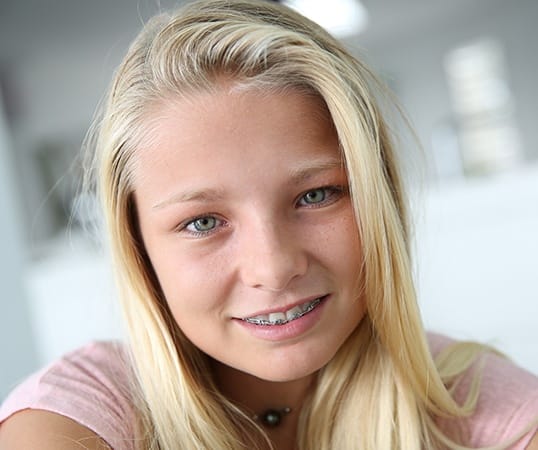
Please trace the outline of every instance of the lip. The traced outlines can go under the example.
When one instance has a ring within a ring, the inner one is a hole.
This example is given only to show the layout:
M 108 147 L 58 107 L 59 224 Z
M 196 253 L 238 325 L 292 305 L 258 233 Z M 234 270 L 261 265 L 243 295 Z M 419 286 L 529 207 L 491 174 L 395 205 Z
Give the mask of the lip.
M 307 333 L 315 327 L 322 317 L 325 307 L 331 298 L 330 294 L 327 295 L 318 297 L 312 297 L 312 300 L 323 297 L 323 299 L 313 310 L 302 316 L 296 319 L 286 323 L 277 325 L 264 325 L 251 323 L 239 318 L 233 320 L 253 337 L 267 341 L 277 342 L 290 340 L 301 336 Z M 282 311 L 273 309 L 268 312 L 274 311 L 278 312 Z M 308 299 L 300 302 L 308 302 Z
M 285 305 L 281 307 L 263 310 L 257 311 L 253 313 L 246 315 L 238 317 L 234 317 L 234 319 L 238 319 L 242 320 L 253 317 L 275 313 L 281 312 L 285 312 L 295 307 L 312 301 L 318 298 L 323 298 L 328 297 L 328 294 L 320 294 L 322 295 L 313 296 L 302 299 L 296 302 Z

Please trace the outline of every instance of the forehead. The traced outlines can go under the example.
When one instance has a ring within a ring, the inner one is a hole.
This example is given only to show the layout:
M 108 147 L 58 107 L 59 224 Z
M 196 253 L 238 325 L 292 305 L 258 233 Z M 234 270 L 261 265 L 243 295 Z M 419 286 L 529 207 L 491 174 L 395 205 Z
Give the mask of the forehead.
M 325 102 L 321 96 L 308 87 L 282 86 L 261 87 L 253 83 L 223 79 L 217 79 L 214 83 L 199 91 L 191 91 L 179 94 L 172 93 L 153 102 L 145 115 L 147 128 L 150 136 L 157 137 L 163 130 L 162 125 L 173 116 L 174 121 L 187 123 L 197 119 L 201 125 L 205 118 L 210 119 L 214 124 L 223 125 L 223 122 L 214 122 L 220 117 L 229 122 L 239 118 L 244 121 L 245 117 L 240 117 L 241 112 L 248 115 L 255 109 L 259 110 L 263 109 L 270 110 L 287 109 L 306 114 L 313 120 L 321 122 L 326 122 L 332 126 L 332 119 Z M 288 116 L 287 121 L 292 122 Z
M 324 102 L 319 96 L 296 89 L 275 90 L 245 89 L 231 85 L 225 85 L 212 91 L 206 91 L 181 97 L 171 97 L 153 105 L 147 116 L 145 134 L 138 151 L 138 161 L 135 165 L 135 180 L 143 175 L 144 169 L 150 163 L 167 158 L 193 159 L 203 165 L 210 159 L 235 154 L 253 159 L 258 145 L 273 145 L 275 156 L 283 149 L 308 153 L 308 150 L 328 146 L 335 147 L 336 134 L 330 115 Z M 237 146 L 242 146 L 242 152 L 238 152 Z

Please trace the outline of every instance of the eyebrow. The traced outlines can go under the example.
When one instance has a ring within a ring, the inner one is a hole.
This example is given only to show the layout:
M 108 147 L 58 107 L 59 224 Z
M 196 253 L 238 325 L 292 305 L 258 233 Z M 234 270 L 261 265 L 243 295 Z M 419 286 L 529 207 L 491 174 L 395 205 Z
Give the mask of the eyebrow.
M 315 161 L 310 162 L 303 167 L 295 168 L 290 172 L 291 183 L 297 183 L 305 181 L 311 178 L 321 172 L 337 169 L 344 170 L 344 163 L 339 157 L 338 159 L 334 159 Z
M 213 189 L 209 189 L 199 190 L 194 189 L 192 190 L 187 190 L 180 193 L 174 194 L 170 197 L 163 201 L 153 205 L 152 209 L 161 209 L 171 204 L 189 202 L 195 201 L 208 203 L 224 199 L 224 195 L 221 191 Z
M 172 204 L 197 201 L 207 203 L 223 200 L 225 196 L 223 191 L 215 189 L 189 189 L 175 194 L 164 200 L 152 206 L 152 210 L 161 209 Z M 343 170 L 345 165 L 341 159 L 326 160 L 310 162 L 303 167 L 294 168 L 290 173 L 290 184 L 297 184 L 306 181 L 319 173 L 330 170 L 338 169 Z

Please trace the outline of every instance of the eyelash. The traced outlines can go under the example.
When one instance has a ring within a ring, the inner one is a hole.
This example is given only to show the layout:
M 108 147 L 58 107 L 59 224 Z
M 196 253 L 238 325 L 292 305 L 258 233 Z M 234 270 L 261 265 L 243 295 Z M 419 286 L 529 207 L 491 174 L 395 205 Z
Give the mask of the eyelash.
M 311 209 L 327 206 L 339 200 L 345 192 L 345 187 L 330 185 L 307 190 L 300 195 L 295 203 L 296 207 L 303 207 Z M 219 227 L 226 226 L 227 222 L 222 219 L 220 219 L 215 215 L 208 214 L 199 216 L 189 219 L 181 224 L 178 228 L 179 233 L 184 231 L 194 238 L 201 238 L 212 234 L 216 232 Z M 210 219 L 215 221 L 215 226 L 209 230 L 202 231 L 200 230 L 189 230 L 188 227 L 203 219 Z M 301 204 L 307 195 L 318 191 L 323 191 L 324 195 L 324 198 L 318 202 Z
M 345 192 L 345 187 L 341 186 L 330 185 L 320 187 L 306 191 L 300 195 L 295 205 L 302 206 L 309 208 L 316 208 L 330 205 L 340 199 Z M 303 205 L 300 205 L 301 200 L 305 199 L 306 195 L 318 191 L 324 191 L 325 196 L 321 201 L 314 203 L 307 203 Z
M 197 238 L 204 237 L 211 234 L 215 232 L 217 228 L 221 226 L 226 225 L 226 221 L 218 218 L 215 215 L 207 214 L 190 219 L 183 223 L 178 229 L 179 232 L 185 231 L 192 237 Z M 189 230 L 188 227 L 198 221 L 202 220 L 205 219 L 214 219 L 216 224 L 214 228 L 205 231 L 197 230 Z

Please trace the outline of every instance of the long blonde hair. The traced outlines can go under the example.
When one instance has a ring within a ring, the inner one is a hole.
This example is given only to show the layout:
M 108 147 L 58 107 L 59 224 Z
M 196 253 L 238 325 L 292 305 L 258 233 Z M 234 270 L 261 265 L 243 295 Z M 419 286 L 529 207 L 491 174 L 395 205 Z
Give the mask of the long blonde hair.
M 218 77 L 225 76 L 246 89 L 303 89 L 323 99 L 332 117 L 349 177 L 350 189 L 364 252 L 364 262 L 361 274 L 368 314 L 330 362 L 320 371 L 315 389 L 301 413 L 297 442 L 300 450 L 392 449 L 411 450 L 442 447 L 461 448 L 438 429 L 435 416 L 460 417 L 470 414 L 475 401 L 472 395 L 464 406 L 457 405 L 445 387 L 443 376 L 432 360 L 417 307 L 409 255 L 409 229 L 404 192 L 389 134 L 374 98 L 377 81 L 368 69 L 320 27 L 283 6 L 251 0 L 210 0 L 190 4 L 170 15 L 163 14 L 151 20 L 133 43 L 114 78 L 98 129 L 96 160 L 98 188 L 106 216 L 112 254 L 129 335 L 134 372 L 133 395 L 139 414 L 139 449 L 255 449 L 263 439 L 263 430 L 219 393 L 209 369 L 207 358 L 188 341 L 173 319 L 146 254 L 136 222 L 136 206 L 133 199 L 132 172 L 151 109 L 170 98 L 213 89 Z M 442 369 L 452 376 L 466 369 L 474 357 L 473 351 L 467 357 Z

